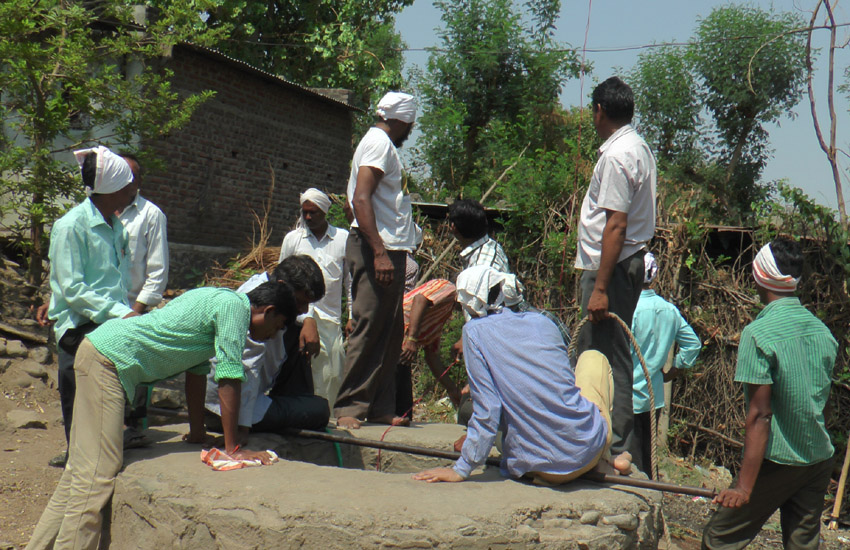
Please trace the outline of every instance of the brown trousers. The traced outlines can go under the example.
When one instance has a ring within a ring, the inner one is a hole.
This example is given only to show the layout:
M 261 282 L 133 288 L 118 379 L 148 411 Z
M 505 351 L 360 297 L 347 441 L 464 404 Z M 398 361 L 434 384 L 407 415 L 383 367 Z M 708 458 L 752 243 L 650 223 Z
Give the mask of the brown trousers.
M 353 303 L 351 309 L 354 329 L 350 336 L 342 382 L 334 407 L 334 417 L 352 417 L 362 420 L 395 415 L 395 372 L 400 356 L 404 326 L 402 305 L 403 301 L 406 255 L 405 251 L 388 251 L 394 270 L 392 283 L 386 287 L 376 284 L 373 251 L 355 228 L 349 235 L 346 246 L 346 262 L 351 270 Z

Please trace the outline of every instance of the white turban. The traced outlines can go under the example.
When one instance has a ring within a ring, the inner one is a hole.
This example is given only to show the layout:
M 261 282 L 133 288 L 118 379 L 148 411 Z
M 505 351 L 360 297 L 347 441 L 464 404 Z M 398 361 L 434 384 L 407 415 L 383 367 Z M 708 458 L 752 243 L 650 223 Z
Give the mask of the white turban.
M 658 266 L 655 257 L 651 252 L 647 252 L 644 257 L 644 262 L 645 272 L 644 283 L 647 284 L 651 283 L 657 275 L 658 270 Z
M 384 120 L 396 119 L 406 123 L 413 123 L 416 116 L 416 106 L 414 97 L 412 95 L 400 92 L 389 92 L 379 102 L 377 108 L 377 114 Z
M 93 193 L 102 194 L 109 194 L 121 190 L 133 181 L 133 173 L 127 161 L 104 146 L 100 146 L 93 148 L 74 151 L 74 155 L 80 168 L 82 169 L 86 156 L 91 153 L 97 153 L 97 164 L 96 175 L 93 189 L 88 187 L 85 194 L 89 195 Z
M 315 188 L 310 188 L 300 194 L 300 205 L 307 201 L 308 201 L 314 204 L 326 214 L 331 206 L 331 201 L 327 194 Z
M 456 284 L 458 301 L 461 305 L 467 318 L 487 316 L 488 311 L 499 311 L 504 306 L 514 306 L 522 301 L 524 287 L 517 279 L 515 275 L 498 271 L 487 265 L 480 265 L 465 269 L 459 274 Z M 494 303 L 488 304 L 488 300 L 490 289 L 495 286 L 499 286 L 500 292 Z
M 758 285 L 772 291 L 785 293 L 795 291 L 800 279 L 783 274 L 776 265 L 769 242 L 760 249 L 753 263 L 753 275 Z

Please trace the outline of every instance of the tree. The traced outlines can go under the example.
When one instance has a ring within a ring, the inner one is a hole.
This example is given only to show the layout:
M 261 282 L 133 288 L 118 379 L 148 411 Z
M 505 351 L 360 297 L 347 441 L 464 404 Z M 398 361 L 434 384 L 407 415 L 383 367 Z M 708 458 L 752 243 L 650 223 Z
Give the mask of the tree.
M 352 90 L 361 106 L 366 106 L 390 89 L 398 89 L 405 83 L 401 73 L 403 62 L 401 37 L 395 30 L 393 17 L 405 7 L 412 4 L 414 0 L 272 0 L 264 2 L 249 0 L 210 0 L 203 23 L 199 22 L 198 29 L 232 29 L 229 39 L 217 46 L 221 51 L 265 70 L 306 86 L 342 88 Z M 153 0 L 156 4 L 164 7 L 170 5 L 171 0 Z
M 28 280 L 31 285 L 40 285 L 47 242 L 45 226 L 61 215 L 67 203 L 81 199 L 82 189 L 70 151 L 94 142 L 127 147 L 141 140 L 165 134 L 186 122 L 196 107 L 210 95 L 206 93 L 180 98 L 169 87 L 170 72 L 159 68 L 161 53 L 189 35 L 199 16 L 194 0 L 175 0 L 143 28 L 134 18 L 135 11 L 129 0 L 112 0 L 84 3 L 61 0 L 10 0 L 0 3 L 0 132 L 0 192 L 3 214 L 14 213 L 17 220 L 10 227 L 28 251 Z M 212 33 L 192 34 L 196 43 L 207 44 L 224 36 L 224 28 Z
M 562 135 L 546 134 L 547 120 L 557 119 L 558 97 L 563 80 L 578 73 L 578 61 L 575 53 L 557 44 L 551 36 L 561 3 L 557 0 L 525 3 L 526 18 L 512 0 L 472 0 L 460 3 L 441 0 L 434 3 L 442 10 L 443 28 L 438 32 L 442 47 L 430 55 L 425 75 L 418 84 L 423 100 L 423 113 L 418 123 L 424 135 L 420 138 L 422 159 L 430 168 L 430 177 L 441 187 L 453 192 L 465 187 L 480 195 L 482 182 L 499 170 L 504 162 L 530 144 L 531 151 L 547 146 L 546 139 L 562 140 Z M 507 157 L 493 154 L 506 155 L 505 138 L 510 140 Z
M 659 158 L 667 161 L 680 160 L 694 155 L 699 137 L 699 128 L 701 104 L 698 100 L 697 87 L 692 70 L 683 49 L 671 46 L 663 46 L 640 54 L 637 63 L 627 77 L 635 96 L 635 109 L 638 115 L 637 127 Z
M 700 96 L 714 119 L 720 139 L 726 147 L 727 167 L 725 181 L 729 183 L 742 161 L 750 152 L 747 170 L 758 175 L 764 164 L 763 152 L 767 134 L 762 125 L 775 121 L 799 102 L 803 90 L 805 70 L 805 38 L 803 34 L 791 32 L 805 26 L 799 17 L 792 13 L 772 13 L 750 6 L 728 5 L 713 10 L 709 16 L 700 21 L 690 53 L 694 69 L 702 83 Z

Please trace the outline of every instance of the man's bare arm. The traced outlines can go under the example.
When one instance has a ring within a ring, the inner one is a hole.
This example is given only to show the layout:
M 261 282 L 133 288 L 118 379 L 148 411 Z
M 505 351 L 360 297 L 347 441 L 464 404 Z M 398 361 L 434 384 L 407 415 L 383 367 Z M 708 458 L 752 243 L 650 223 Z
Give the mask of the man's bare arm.
M 587 312 L 594 323 L 608 318 L 609 301 L 608 296 L 608 287 L 623 246 L 627 229 L 628 217 L 627 213 L 610 210 L 606 210 L 606 224 L 603 231 L 601 257 L 594 288 L 588 303 Z
M 372 198 L 383 175 L 382 171 L 373 167 L 361 167 L 358 171 L 357 180 L 353 200 L 354 213 L 358 223 L 358 227 L 360 232 L 373 251 L 376 280 L 381 286 L 389 286 L 393 279 L 393 267 L 378 231 L 374 210 L 372 206 Z

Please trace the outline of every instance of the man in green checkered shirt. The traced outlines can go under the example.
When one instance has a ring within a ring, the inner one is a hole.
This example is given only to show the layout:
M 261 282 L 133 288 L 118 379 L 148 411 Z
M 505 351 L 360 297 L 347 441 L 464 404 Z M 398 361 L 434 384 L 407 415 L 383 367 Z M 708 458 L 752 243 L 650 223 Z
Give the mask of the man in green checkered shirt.
M 832 373 L 838 345 L 826 326 L 801 305 L 794 293 L 802 273 L 803 257 L 799 244 L 788 239 L 777 239 L 762 248 L 753 262 L 753 273 L 764 309 L 741 333 L 735 381 L 743 383 L 748 407 L 742 465 L 734 486 L 721 492 L 713 501 L 722 506 L 714 514 L 704 530 L 702 545 L 704 549 L 741 549 L 751 542 L 771 515 L 780 509 L 784 548 L 813 549 L 818 547 L 823 498 L 831 475 L 834 450 L 825 426 L 824 411 L 830 391 Z
M 77 387 L 68 463 L 57 488 L 41 517 L 27 548 L 96 548 L 100 537 L 102 508 L 112 495 L 115 477 L 123 462 L 123 413 L 125 396 L 134 396 L 136 385 L 171 377 L 186 372 L 186 391 L 190 431 L 184 439 L 192 444 L 205 442 L 204 413 L 206 374 L 210 371 L 209 358 L 217 358 L 216 372 L 226 452 L 238 459 L 257 459 L 267 465 L 271 459 L 267 453 L 238 450 L 236 442 L 241 383 L 244 378 L 242 356 L 248 333 L 254 341 L 267 340 L 284 328 L 286 323 L 297 315 L 294 294 L 288 283 L 267 281 L 246 295 L 219 288 L 202 288 L 188 291 L 164 307 L 143 316 L 108 321 L 87 336 L 79 348 L 75 361 Z

